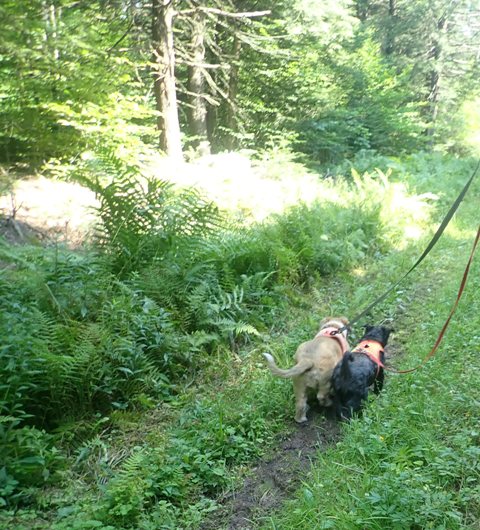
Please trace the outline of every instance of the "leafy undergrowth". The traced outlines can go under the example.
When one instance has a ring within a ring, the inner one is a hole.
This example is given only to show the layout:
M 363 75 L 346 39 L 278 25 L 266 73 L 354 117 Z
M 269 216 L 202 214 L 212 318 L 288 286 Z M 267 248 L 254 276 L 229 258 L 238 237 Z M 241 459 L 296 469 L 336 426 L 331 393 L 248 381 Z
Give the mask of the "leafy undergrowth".
M 480 264 L 478 254 L 471 270 L 466 291 L 436 356 L 421 369 L 411 374 L 387 374 L 387 384 L 380 399 L 372 399 L 364 415 L 343 426 L 343 438 L 335 447 L 319 454 L 311 473 L 295 496 L 280 513 L 258 523 L 262 528 L 369 529 L 458 529 L 475 528 L 480 517 L 479 412 L 478 390 L 480 382 L 479 338 L 480 314 Z M 411 277 L 415 293 L 406 313 L 394 323 L 404 354 L 392 362 L 398 367 L 405 368 L 414 366 L 426 355 L 433 344 L 456 296 L 478 224 L 478 209 L 479 186 L 477 182 L 455 221 L 420 271 Z
M 127 194 L 130 175 L 104 192 L 102 254 L 2 249 L 2 259 L 10 265 L 3 280 L 4 337 L 9 337 L 2 350 L 2 369 L 8 384 L 3 402 L 1 494 L 5 504 L 4 524 L 9 528 L 106 529 L 141 528 L 194 528 L 215 506 L 215 498 L 237 480 L 252 462 L 272 446 L 276 434 L 291 429 L 292 398 L 289 383 L 272 378 L 265 368 L 259 352 L 270 349 L 284 366 L 290 364 L 294 347 L 314 333 L 320 319 L 327 314 L 353 314 L 410 264 L 419 246 L 407 244 L 407 234 L 421 233 L 431 212 L 431 196 L 411 196 L 407 186 L 376 170 L 370 175 L 353 174 L 353 182 L 328 183 L 336 201 L 295 208 L 265 224 L 229 231 L 212 229 L 219 214 L 203 201 L 192 214 L 192 195 L 181 195 L 173 220 L 164 215 L 163 233 L 156 231 L 156 214 L 166 211 L 163 190 L 157 187 L 137 188 L 139 203 Z M 403 177 L 422 194 L 430 188 L 439 194 L 442 207 L 469 171 L 470 163 L 450 162 L 446 187 L 415 177 L 433 162 L 430 157 L 417 157 Z M 395 318 L 397 302 L 406 305 L 409 296 L 407 288 L 395 294 L 396 301 L 379 309 L 376 317 Z M 186 219 L 189 233 L 177 229 Z M 115 204 L 114 217 L 106 205 Z

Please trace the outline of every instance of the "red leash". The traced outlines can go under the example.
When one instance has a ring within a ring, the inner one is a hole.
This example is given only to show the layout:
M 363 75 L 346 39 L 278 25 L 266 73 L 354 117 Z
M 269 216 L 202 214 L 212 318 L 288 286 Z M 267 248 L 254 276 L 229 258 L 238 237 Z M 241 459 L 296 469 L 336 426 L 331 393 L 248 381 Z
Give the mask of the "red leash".
M 475 240 L 467 263 L 456 299 L 444 324 L 437 338 L 433 347 L 426 357 L 422 361 L 420 364 L 413 368 L 405 370 L 398 370 L 389 367 L 385 367 L 385 370 L 400 374 L 409 373 L 415 371 L 424 365 L 428 360 L 434 356 L 441 342 L 452 317 L 456 310 L 463 293 L 467 280 L 470 268 L 480 237 L 480 226 L 479 226 Z

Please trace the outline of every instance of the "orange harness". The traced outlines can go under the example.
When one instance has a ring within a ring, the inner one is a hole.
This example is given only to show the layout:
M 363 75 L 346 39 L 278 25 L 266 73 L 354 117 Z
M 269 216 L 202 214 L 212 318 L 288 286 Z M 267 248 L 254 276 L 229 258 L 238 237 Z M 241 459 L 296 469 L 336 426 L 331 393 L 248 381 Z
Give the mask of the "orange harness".
M 315 337 L 315 338 L 322 337 L 328 337 L 333 339 L 337 341 L 340 345 L 342 352 L 342 356 L 349 348 L 347 341 L 344 335 L 340 333 L 338 333 L 338 329 L 332 326 L 333 327 L 326 327 L 319 331 Z
M 378 341 L 370 340 L 364 340 L 359 343 L 352 351 L 352 353 L 360 353 L 365 355 L 371 359 L 377 366 L 377 377 L 381 367 L 382 368 L 385 368 L 383 363 L 381 361 L 381 356 L 384 352 L 383 346 Z

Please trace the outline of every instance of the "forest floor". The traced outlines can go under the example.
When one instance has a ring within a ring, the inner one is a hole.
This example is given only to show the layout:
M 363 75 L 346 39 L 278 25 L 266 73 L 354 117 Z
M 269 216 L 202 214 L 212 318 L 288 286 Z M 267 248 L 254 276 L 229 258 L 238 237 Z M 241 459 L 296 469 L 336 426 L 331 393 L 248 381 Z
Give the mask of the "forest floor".
M 247 530 L 254 527 L 254 522 L 270 513 L 281 506 L 284 501 L 292 495 L 308 472 L 317 452 L 323 450 L 338 440 L 340 435 L 340 426 L 334 419 L 325 421 L 324 412 L 312 407 L 308 413 L 308 423 L 300 426 L 296 426 L 292 434 L 283 437 L 279 437 L 278 444 L 273 451 L 257 463 L 251 470 L 242 484 L 218 500 L 220 508 L 201 526 L 202 530 L 217 530 L 224 528 L 231 530 Z
M 42 176 L 34 176 L 30 175 L 15 181 L 11 192 L 0 197 L 0 234 L 8 241 L 13 244 L 49 242 L 61 242 L 73 247 L 79 246 L 85 239 L 95 220 L 95 215 L 93 209 L 97 204 L 94 193 L 78 184 L 48 179 Z

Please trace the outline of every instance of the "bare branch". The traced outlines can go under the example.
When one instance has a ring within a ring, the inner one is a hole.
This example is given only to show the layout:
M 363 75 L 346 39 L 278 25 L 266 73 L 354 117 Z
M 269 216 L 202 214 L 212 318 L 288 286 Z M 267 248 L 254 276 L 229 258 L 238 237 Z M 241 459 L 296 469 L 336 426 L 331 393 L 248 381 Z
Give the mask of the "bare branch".
M 228 64 L 220 64 L 198 63 L 194 62 L 184 59 L 177 59 L 176 63 L 179 64 L 185 64 L 189 66 L 201 68 L 206 69 L 228 69 L 232 67 Z
M 106 52 L 108 54 L 122 42 L 127 36 L 133 27 L 134 25 L 134 20 L 132 20 L 124 33 Z
M 204 74 L 205 80 L 211 89 L 215 92 L 221 95 L 224 100 L 229 101 L 228 93 L 221 89 L 221 87 L 215 81 L 208 71 L 204 71 Z
M 233 18 L 252 18 L 259 17 L 271 14 L 271 10 L 260 11 L 246 12 L 230 12 L 215 8 L 211 8 L 199 6 L 198 8 L 179 11 L 177 11 L 176 14 L 182 16 L 194 14 L 196 12 L 201 11 L 208 14 L 215 14 L 215 15 Z
M 211 105 L 217 107 L 220 105 L 220 101 L 205 93 L 201 94 L 193 93 L 182 86 L 177 86 L 177 92 L 190 96 L 203 98 L 206 101 Z M 181 101 L 180 104 L 185 107 L 194 108 L 194 105 L 187 102 Z

